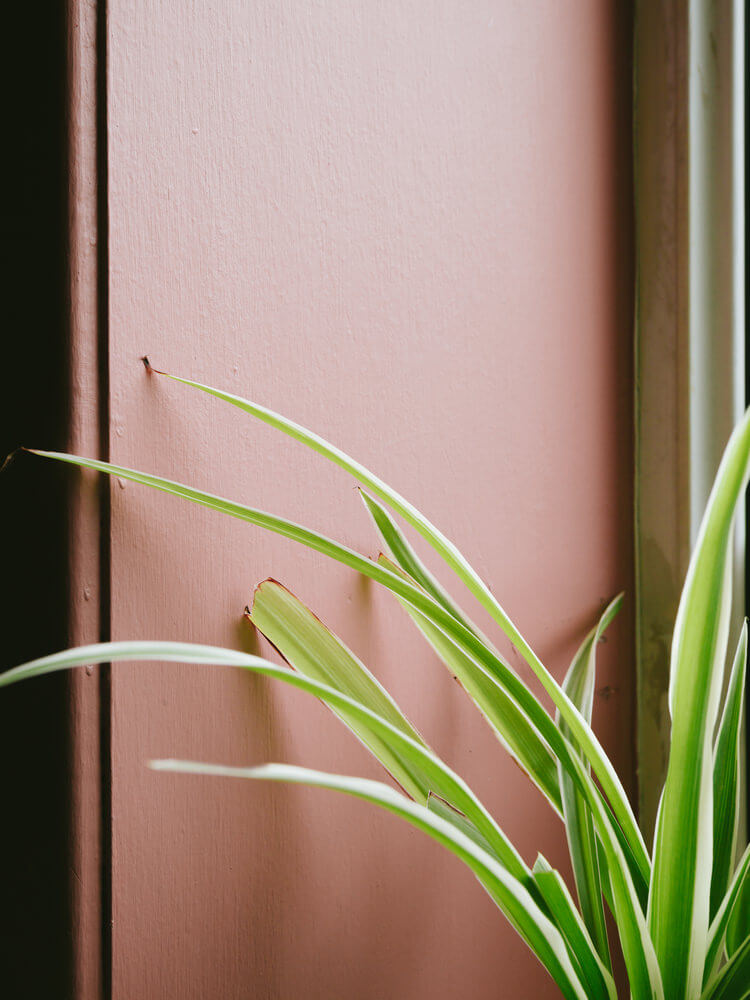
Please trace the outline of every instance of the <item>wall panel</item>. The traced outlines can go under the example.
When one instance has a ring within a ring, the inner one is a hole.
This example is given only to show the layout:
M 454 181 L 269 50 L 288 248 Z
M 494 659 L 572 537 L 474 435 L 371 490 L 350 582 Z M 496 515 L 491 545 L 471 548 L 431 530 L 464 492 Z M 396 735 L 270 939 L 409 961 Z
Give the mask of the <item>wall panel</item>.
M 605 598 L 632 585 L 629 24 L 613 2 L 443 2 L 437 5 L 271 2 L 182 3 L 110 0 L 107 15 L 110 456 L 113 461 L 153 470 L 306 522 L 370 554 L 378 548 L 351 482 L 295 445 L 218 404 L 146 375 L 139 359 L 251 396 L 322 432 L 392 482 L 459 543 L 558 676 Z M 117 667 L 111 679 L 112 995 L 117 1000 L 224 998 L 554 997 L 555 990 L 467 873 L 437 847 L 366 806 L 299 789 L 267 788 L 150 773 L 148 757 L 181 756 L 237 763 L 276 759 L 378 777 L 378 769 L 327 713 L 301 696 L 228 672 L 175 667 Z M 257 648 L 241 616 L 255 583 L 271 574 L 291 587 L 374 668 L 436 748 L 476 785 L 530 861 L 538 850 L 563 864 L 563 832 L 386 595 L 321 558 L 249 528 L 122 483 L 111 489 L 111 630 L 113 638 L 180 638 Z M 602 654 L 597 723 L 620 769 L 632 776 L 632 635 L 629 603 Z

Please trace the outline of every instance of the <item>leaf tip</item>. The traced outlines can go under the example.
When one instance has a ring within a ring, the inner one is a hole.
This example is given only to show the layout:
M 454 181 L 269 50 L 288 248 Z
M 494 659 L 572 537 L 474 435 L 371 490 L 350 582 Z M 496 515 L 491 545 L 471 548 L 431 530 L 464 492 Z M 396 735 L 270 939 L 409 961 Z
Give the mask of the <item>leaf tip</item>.
M 173 761 L 169 759 L 151 759 L 146 762 L 149 768 L 156 771 L 163 771 L 170 770 L 170 767 Z
M 149 358 L 146 354 L 140 358 L 148 374 L 164 375 L 170 377 L 167 373 L 155 368 L 151 363 Z
M 243 613 L 245 618 L 254 624 L 253 617 L 254 608 L 257 597 L 262 591 L 274 588 L 284 591 L 291 596 L 295 596 L 284 585 L 274 578 L 269 576 L 256 585 L 253 592 L 252 601 L 250 605 L 246 605 Z

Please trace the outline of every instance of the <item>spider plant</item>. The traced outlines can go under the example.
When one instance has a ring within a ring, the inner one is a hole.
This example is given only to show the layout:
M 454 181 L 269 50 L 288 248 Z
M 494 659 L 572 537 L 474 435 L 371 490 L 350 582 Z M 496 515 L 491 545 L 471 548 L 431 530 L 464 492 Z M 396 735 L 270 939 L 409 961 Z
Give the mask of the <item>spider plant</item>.
M 647 847 L 622 784 L 591 727 L 597 644 L 621 604 L 615 597 L 582 643 L 560 685 L 464 556 L 422 513 L 365 467 L 317 435 L 263 406 L 193 381 L 168 375 L 172 380 L 211 395 L 301 442 L 354 476 L 385 552 L 374 561 L 316 532 L 278 517 L 161 477 L 78 456 L 39 451 L 35 454 L 114 475 L 181 497 L 297 541 L 363 574 L 392 592 L 444 664 L 457 679 L 497 737 L 565 825 L 575 885 L 575 899 L 558 872 L 540 855 L 530 868 L 471 788 L 434 752 L 363 663 L 291 593 L 272 579 L 259 584 L 248 617 L 285 658 L 286 667 L 233 650 L 170 642 L 119 642 L 80 647 L 22 665 L 0 675 L 0 685 L 94 661 L 163 660 L 239 667 L 286 683 L 321 699 L 384 766 L 397 786 L 276 763 L 244 768 L 174 760 L 152 761 L 156 769 L 305 784 L 335 790 L 376 804 L 424 831 L 463 861 L 570 1000 L 613 1000 L 617 997 L 604 907 L 612 912 L 633 1000 L 740 1000 L 750 995 L 750 849 L 738 850 L 740 819 L 740 749 L 747 652 L 747 628 L 742 626 L 733 656 L 728 658 L 733 520 L 750 472 L 750 410 L 730 438 L 708 502 L 683 589 L 673 635 L 670 673 L 671 748 L 652 852 Z M 553 716 L 419 559 L 396 517 L 422 536 L 500 628 L 535 675 L 555 707 Z

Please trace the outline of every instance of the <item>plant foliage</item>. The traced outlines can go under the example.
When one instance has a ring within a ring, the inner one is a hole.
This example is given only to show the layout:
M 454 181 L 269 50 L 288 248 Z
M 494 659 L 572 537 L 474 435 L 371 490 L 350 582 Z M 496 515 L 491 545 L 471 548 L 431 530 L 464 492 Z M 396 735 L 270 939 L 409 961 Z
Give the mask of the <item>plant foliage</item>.
M 670 673 L 671 751 L 651 855 L 623 787 L 591 727 L 597 644 L 621 604 L 618 596 L 606 609 L 577 652 L 562 684 L 557 682 L 464 556 L 423 514 L 369 470 L 314 433 L 260 405 L 187 379 L 166 376 L 232 405 L 308 446 L 355 477 L 385 552 L 375 561 L 301 525 L 160 477 L 82 457 L 41 451 L 35 454 L 128 479 L 189 500 L 295 540 L 367 576 L 391 592 L 474 703 L 494 733 L 565 825 L 578 901 L 541 854 L 530 869 L 481 801 L 428 745 L 365 665 L 290 592 L 272 579 L 258 585 L 248 617 L 284 657 L 287 667 L 231 650 L 169 642 L 108 643 L 74 649 L 19 666 L 0 675 L 0 685 L 94 661 L 165 660 L 239 667 L 282 681 L 322 700 L 391 774 L 398 789 L 379 782 L 278 764 L 243 769 L 186 761 L 152 761 L 156 769 L 306 784 L 334 790 L 375 803 L 425 832 L 465 863 L 569 1000 L 617 1000 L 604 908 L 612 911 L 633 1000 L 742 1000 L 750 995 L 750 847 L 737 860 L 740 823 L 740 751 L 747 655 L 747 628 L 743 627 L 727 674 L 733 521 L 750 473 L 750 410 L 730 438 L 709 500 L 682 593 L 673 636 Z M 494 620 L 542 684 L 555 709 L 553 717 L 492 644 L 421 562 L 396 517 L 421 535 Z

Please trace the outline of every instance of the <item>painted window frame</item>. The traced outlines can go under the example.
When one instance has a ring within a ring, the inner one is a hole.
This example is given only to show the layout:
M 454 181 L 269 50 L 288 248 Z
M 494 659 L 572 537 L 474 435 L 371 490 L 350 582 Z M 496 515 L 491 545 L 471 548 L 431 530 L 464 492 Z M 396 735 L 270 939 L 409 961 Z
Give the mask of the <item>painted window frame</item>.
M 637 688 L 638 716 L 636 734 L 641 825 L 651 835 L 666 766 L 669 726 L 667 691 L 672 627 L 692 545 L 726 439 L 745 407 L 745 109 L 745 0 L 637 0 L 635 26 L 635 172 L 637 269 L 635 354 L 635 532 Z M 744 520 L 737 528 L 733 628 L 744 616 Z

